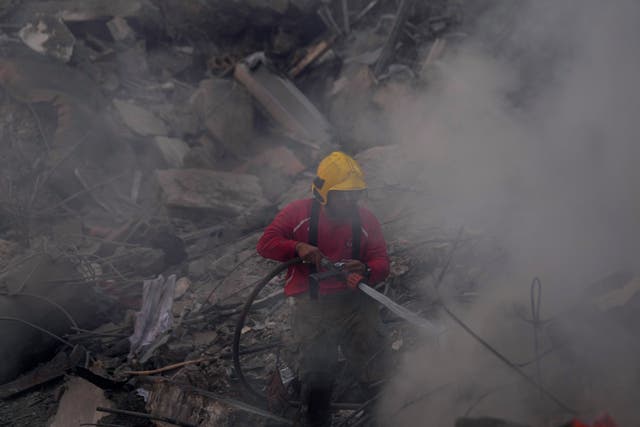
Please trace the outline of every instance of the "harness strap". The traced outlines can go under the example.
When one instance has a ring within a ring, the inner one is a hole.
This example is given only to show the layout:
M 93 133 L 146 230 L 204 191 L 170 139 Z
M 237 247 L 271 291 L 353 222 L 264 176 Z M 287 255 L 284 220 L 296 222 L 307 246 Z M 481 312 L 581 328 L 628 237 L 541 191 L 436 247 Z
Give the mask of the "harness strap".
M 318 234 L 319 222 L 320 204 L 315 198 L 312 201 L 310 216 L 309 227 L 308 243 L 314 246 L 318 246 Z M 355 260 L 360 260 L 361 229 L 361 219 L 358 211 L 352 220 L 352 251 L 351 258 Z M 319 294 L 319 280 L 314 280 L 310 277 L 309 286 L 310 297 L 313 299 L 317 299 Z M 309 266 L 310 272 L 310 276 L 317 273 L 316 267 L 313 264 Z
M 318 246 L 318 231 L 319 217 L 320 203 L 316 199 L 312 199 L 309 230 L 308 243 L 313 246 Z M 315 264 L 312 264 L 308 266 L 310 271 L 309 288 L 309 292 L 311 299 L 317 299 L 319 294 L 319 283 L 317 280 L 313 280 L 312 277 L 317 271 Z
M 352 254 L 351 258 L 355 260 L 360 260 L 360 253 L 361 231 L 361 219 L 358 211 L 357 210 L 352 221 Z

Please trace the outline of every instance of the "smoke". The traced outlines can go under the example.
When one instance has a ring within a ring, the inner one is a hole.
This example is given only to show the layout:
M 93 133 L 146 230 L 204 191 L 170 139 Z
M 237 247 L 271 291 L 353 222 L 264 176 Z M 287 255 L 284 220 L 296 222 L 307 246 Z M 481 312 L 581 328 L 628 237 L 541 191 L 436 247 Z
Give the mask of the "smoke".
M 528 284 L 533 276 L 540 276 L 544 282 L 543 317 L 588 304 L 583 289 L 612 271 L 636 269 L 640 252 L 638 219 L 640 212 L 638 154 L 640 99 L 640 58 L 636 44 L 640 37 L 640 4 L 631 0 L 604 2 L 593 0 L 494 1 L 491 8 L 475 20 L 474 30 L 462 46 L 451 48 L 435 69 L 430 70 L 428 88 L 391 107 L 391 133 L 394 142 L 411 152 L 413 163 L 419 158 L 424 167 L 415 181 L 429 193 L 428 203 L 450 226 L 474 228 L 499 238 L 510 254 L 507 279 L 483 290 L 483 296 L 464 317 L 503 352 L 521 361 L 531 359 L 531 327 L 508 316 L 506 307 L 514 303 L 528 304 Z M 393 425 L 451 425 L 484 393 L 496 389 L 473 410 L 473 414 L 501 415 L 537 426 L 563 416 L 551 402 L 544 400 L 452 324 L 445 342 L 408 356 L 382 410 L 385 417 L 395 413 Z M 556 331 L 572 350 L 558 353 L 543 363 L 545 385 L 588 416 L 599 410 L 613 410 L 623 425 L 638 425 L 639 417 L 626 405 L 635 392 L 637 348 L 628 343 L 629 335 L 607 321 L 590 324 L 594 319 L 587 310 L 556 323 Z M 447 386 L 422 402 L 396 413 L 401 405 L 415 395 L 441 385 Z

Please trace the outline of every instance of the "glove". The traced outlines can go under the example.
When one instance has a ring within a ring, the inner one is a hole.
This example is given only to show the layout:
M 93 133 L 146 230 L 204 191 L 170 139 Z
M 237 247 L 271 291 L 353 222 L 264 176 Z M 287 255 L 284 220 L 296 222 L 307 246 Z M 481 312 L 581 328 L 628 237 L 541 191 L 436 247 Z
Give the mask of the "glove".
M 302 258 L 304 262 L 315 264 L 317 270 L 320 270 L 320 264 L 324 256 L 320 250 L 316 247 L 312 245 L 308 244 L 304 242 L 298 242 L 295 247 L 298 255 Z
M 347 277 L 347 285 L 349 289 L 353 290 L 357 290 L 358 288 L 358 284 L 363 281 L 364 277 L 361 275 L 357 273 L 349 273 Z
M 365 264 L 358 260 L 347 259 L 345 260 L 341 260 L 344 264 L 343 268 L 342 270 L 348 273 L 356 273 L 363 274 L 367 271 L 367 266 Z

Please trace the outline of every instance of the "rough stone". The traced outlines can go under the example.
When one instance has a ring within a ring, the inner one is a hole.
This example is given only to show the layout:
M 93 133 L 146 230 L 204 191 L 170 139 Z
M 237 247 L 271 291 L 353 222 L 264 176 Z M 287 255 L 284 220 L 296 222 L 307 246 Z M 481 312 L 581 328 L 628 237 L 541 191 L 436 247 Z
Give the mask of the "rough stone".
M 189 278 L 185 277 L 181 277 L 181 278 L 177 280 L 176 285 L 174 296 L 174 299 L 180 299 L 187 291 L 190 287 L 191 286 L 191 282 Z
M 127 42 L 135 40 L 135 33 L 124 18 L 118 16 L 105 23 L 110 32 L 113 39 L 117 42 Z
M 138 134 L 145 136 L 161 135 L 162 136 L 167 135 L 168 131 L 164 122 L 148 110 L 127 101 L 119 99 L 114 99 L 113 103 L 123 121 L 129 128 Z
M 103 390 L 92 384 L 80 378 L 73 378 L 66 384 L 66 390 L 61 398 L 58 410 L 50 426 L 53 427 L 64 427 L 81 425 L 84 423 L 97 423 L 107 414 L 96 412 L 95 407 L 112 407 L 110 401 L 106 398 Z
M 206 273 L 207 269 L 206 263 L 204 259 L 197 259 L 189 263 L 188 268 L 188 275 L 196 279 L 202 277 Z
M 283 128 L 292 139 L 316 150 L 330 148 L 333 138 L 333 132 L 330 124 L 323 115 L 311 102 L 290 80 L 283 78 L 273 70 L 260 54 L 254 54 L 247 58 L 236 66 L 234 70 L 234 78 L 242 83 L 252 95 Z
M 24 43 L 36 52 L 55 58 L 65 63 L 69 61 L 73 53 L 75 38 L 61 19 L 51 16 L 42 16 L 32 22 L 27 24 L 19 31 L 19 36 Z
M 201 210 L 219 216 L 231 218 L 243 215 L 249 212 L 263 209 L 269 204 L 264 197 L 257 177 L 252 175 L 197 169 L 169 169 L 156 171 L 156 177 L 161 189 L 166 206 L 170 208 L 177 208 Z
M 239 156 L 246 154 L 247 147 L 253 138 L 253 132 L 254 112 L 251 98 L 242 86 L 235 84 L 231 81 L 222 79 L 208 79 L 201 82 L 198 89 L 190 99 L 190 105 L 203 122 L 208 131 L 215 137 L 226 151 L 234 155 Z
M 155 144 L 161 153 L 168 167 L 173 168 L 181 168 L 184 164 L 184 159 L 190 149 L 186 143 L 180 139 L 161 136 L 154 137 Z

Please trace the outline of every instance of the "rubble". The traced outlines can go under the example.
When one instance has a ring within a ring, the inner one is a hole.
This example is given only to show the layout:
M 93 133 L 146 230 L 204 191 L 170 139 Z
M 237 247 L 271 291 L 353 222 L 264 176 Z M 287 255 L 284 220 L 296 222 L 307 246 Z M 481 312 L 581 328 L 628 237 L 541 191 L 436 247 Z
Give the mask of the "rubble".
M 110 407 L 111 405 L 102 389 L 80 378 L 72 378 L 66 383 L 66 388 L 59 403 L 58 410 L 50 425 L 52 427 L 64 427 L 86 423 L 97 423 L 105 416 L 96 410 L 97 407 Z M 84 402 L 80 406 L 78 402 Z
M 154 114 L 143 108 L 125 100 L 115 99 L 113 103 L 121 118 L 128 127 L 139 135 L 146 136 L 163 136 L 168 134 L 168 130 L 165 123 L 157 117 Z
M 146 280 L 143 285 L 142 308 L 137 314 L 133 334 L 130 338 L 131 344 L 130 356 L 136 356 L 152 344 L 162 334 L 171 328 L 172 322 L 172 306 L 174 298 L 176 281 L 176 277 L 172 275 L 165 280 L 163 276 L 159 276 L 156 280 Z
M 42 398 L 51 412 L 53 425 L 161 423 L 168 420 L 187 425 L 293 425 L 293 421 L 247 400 L 232 366 L 230 349 L 236 318 L 253 286 L 274 264 L 257 257 L 254 249 L 262 228 L 281 206 L 307 196 L 318 158 L 335 148 L 353 152 L 366 170 L 370 189 L 367 202 L 378 215 L 391 239 L 392 275 L 380 288 L 404 305 L 428 306 L 430 296 L 424 289 L 454 243 L 451 232 L 430 230 L 414 194 L 421 190 L 412 185 L 422 168 L 404 148 L 390 145 L 385 135 L 387 109 L 400 94 L 410 94 L 451 44 L 445 31 L 456 19 L 446 14 L 431 17 L 420 2 L 282 0 L 200 1 L 195 0 L 23 1 L 0 14 L 0 21 L 15 29 L 14 40 L 1 41 L 8 53 L 0 60 L 0 84 L 6 92 L 0 129 L 12 141 L 12 158 L 0 160 L 9 179 L 0 178 L 3 197 L 21 195 L 25 200 L 0 199 L 0 253 L 28 255 L 2 265 L 0 312 L 44 327 L 61 340 L 23 324 L 7 323 L 0 370 L 0 399 L 16 403 L 19 411 L 0 409 L 0 422 L 9 419 L 17 426 L 40 425 L 43 414 L 31 415 L 34 396 L 42 390 L 67 388 L 61 399 Z M 243 329 L 241 353 L 249 380 L 266 388 L 278 366 L 287 321 L 281 275 L 259 295 Z M 451 273 L 452 292 L 462 294 L 476 288 L 470 269 L 487 257 L 470 249 Z M 400 355 L 414 348 L 418 339 L 410 327 L 388 321 L 394 335 L 392 349 Z M 635 294 L 635 284 L 599 300 L 602 309 L 613 309 Z M 348 402 L 338 406 L 351 415 L 362 403 Z M 53 300 L 54 304 L 27 300 L 30 293 Z M 344 376 L 345 395 L 354 379 Z M 395 162 L 406 166 L 401 170 L 384 167 Z M 359 131 L 377 124 L 366 137 Z M 468 234 L 468 240 L 477 243 L 481 238 Z M 101 419 L 95 410 L 110 414 Z
M 180 168 L 184 166 L 184 160 L 190 149 L 188 145 L 182 140 L 175 138 L 170 138 L 162 136 L 155 136 L 154 141 L 160 152 L 161 152 L 166 164 L 169 168 Z
M 249 95 L 242 87 L 230 81 L 223 79 L 207 79 L 202 81 L 190 100 L 191 106 L 203 122 L 206 128 L 225 150 L 236 156 L 244 156 L 247 152 L 247 147 L 251 142 L 253 135 L 254 112 Z
M 189 209 L 206 212 L 217 217 L 227 218 L 239 216 L 252 211 L 258 211 L 266 207 L 269 203 L 264 199 L 257 177 L 245 174 L 238 174 L 200 169 L 168 169 L 156 171 L 157 180 L 162 190 L 164 202 L 168 208 Z
M 248 90 L 269 113 L 275 120 L 282 124 L 295 140 L 317 150 L 326 150 L 332 141 L 332 135 L 329 123 L 311 102 L 290 82 L 271 70 L 261 54 L 254 54 L 235 66 L 234 77 L 245 86 Z
M 135 40 L 135 34 L 134 30 L 130 27 L 126 20 L 121 16 L 116 16 L 105 24 L 109 30 L 112 37 L 114 41 L 124 43 L 129 43 Z
M 50 16 L 43 16 L 38 18 L 35 22 L 29 23 L 20 30 L 19 35 L 24 43 L 36 52 L 47 55 L 66 63 L 71 59 L 75 42 L 75 39 L 73 35 L 61 20 Z

